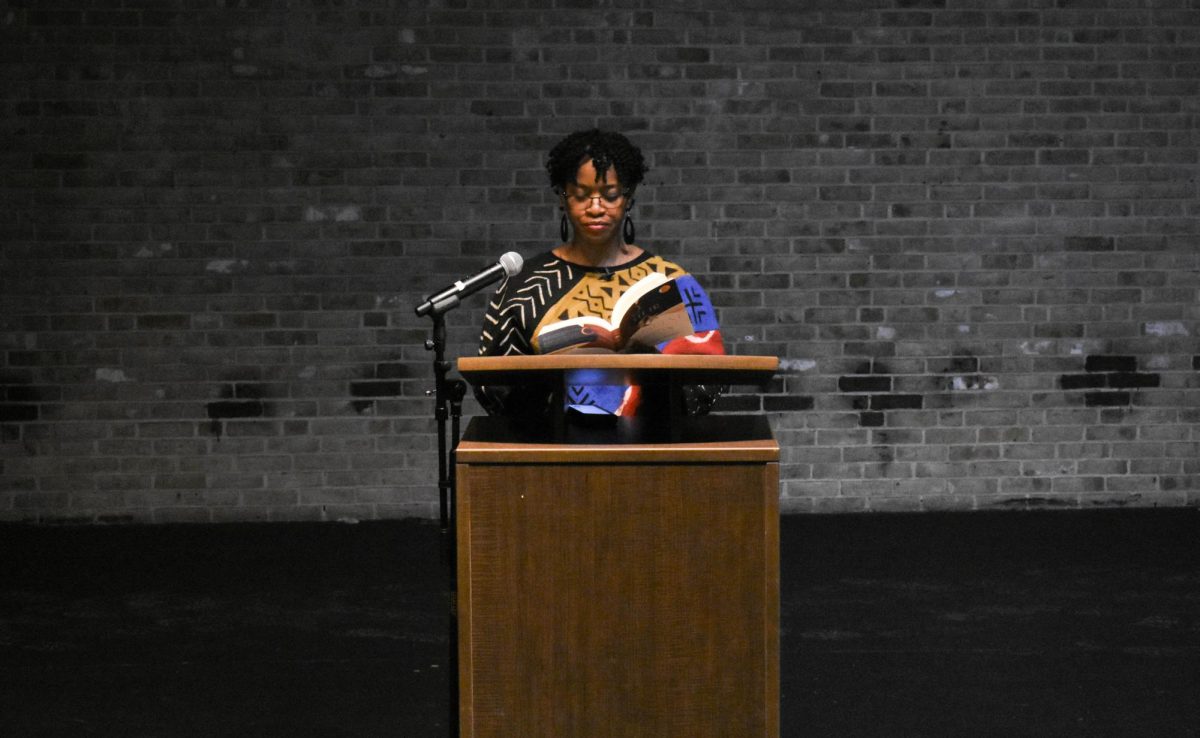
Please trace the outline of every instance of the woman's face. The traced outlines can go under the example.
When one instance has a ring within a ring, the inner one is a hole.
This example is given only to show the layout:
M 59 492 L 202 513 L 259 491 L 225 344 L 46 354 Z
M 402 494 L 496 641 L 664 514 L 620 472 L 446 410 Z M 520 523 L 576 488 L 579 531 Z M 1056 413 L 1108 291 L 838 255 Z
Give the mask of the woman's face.
M 574 227 L 575 242 L 591 245 L 615 245 L 620 243 L 620 230 L 627 203 L 627 198 L 621 186 L 615 168 L 610 166 L 601 180 L 598 176 L 592 160 L 588 159 L 577 170 L 574 182 L 568 183 L 564 191 L 565 209 Z

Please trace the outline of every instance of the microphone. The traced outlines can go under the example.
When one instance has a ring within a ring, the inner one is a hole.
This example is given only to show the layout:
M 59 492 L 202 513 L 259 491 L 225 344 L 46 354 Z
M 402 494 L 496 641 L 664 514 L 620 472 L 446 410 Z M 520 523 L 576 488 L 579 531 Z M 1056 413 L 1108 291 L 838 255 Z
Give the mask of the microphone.
M 519 272 L 523 264 L 523 258 L 516 252 L 507 252 L 501 256 L 497 262 L 464 281 L 458 281 L 429 297 L 414 309 L 418 317 L 431 314 L 439 315 L 457 306 L 461 299 L 506 276 L 510 278 Z

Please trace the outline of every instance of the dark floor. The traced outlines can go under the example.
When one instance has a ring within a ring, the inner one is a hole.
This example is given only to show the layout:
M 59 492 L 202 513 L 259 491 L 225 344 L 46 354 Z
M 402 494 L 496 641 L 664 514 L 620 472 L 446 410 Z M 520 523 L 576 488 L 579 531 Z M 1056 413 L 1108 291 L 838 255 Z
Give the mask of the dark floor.
M 405 521 L 352 525 L 256 525 L 64 528 L 0 527 L 0 736 L 441 736 L 447 734 L 446 580 L 437 525 Z M 785 517 L 782 522 L 782 723 L 784 736 L 1200 736 L 1200 512 L 1192 510 Z

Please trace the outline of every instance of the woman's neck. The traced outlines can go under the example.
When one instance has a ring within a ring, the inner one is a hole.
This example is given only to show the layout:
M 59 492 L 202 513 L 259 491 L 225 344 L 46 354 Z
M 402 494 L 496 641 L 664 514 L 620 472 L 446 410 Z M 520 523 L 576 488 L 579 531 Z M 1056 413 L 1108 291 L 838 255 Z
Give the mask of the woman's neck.
M 614 244 L 584 244 L 573 242 L 554 249 L 555 255 L 566 260 L 583 266 L 602 267 L 617 266 L 633 260 L 642 254 L 643 250 L 636 246 L 618 241 Z

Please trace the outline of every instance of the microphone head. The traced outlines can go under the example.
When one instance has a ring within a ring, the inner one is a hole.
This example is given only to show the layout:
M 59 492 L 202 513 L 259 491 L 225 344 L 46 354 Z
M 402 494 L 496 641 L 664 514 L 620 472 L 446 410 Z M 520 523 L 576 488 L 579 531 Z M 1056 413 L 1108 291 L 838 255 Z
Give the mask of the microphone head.
M 523 264 L 523 259 L 519 253 L 511 251 L 504 254 L 499 258 L 499 262 L 504 269 L 507 277 L 513 277 L 519 272 Z

